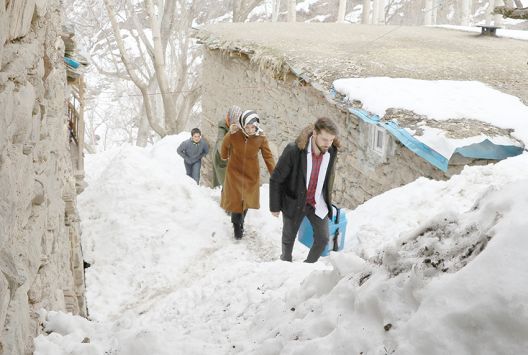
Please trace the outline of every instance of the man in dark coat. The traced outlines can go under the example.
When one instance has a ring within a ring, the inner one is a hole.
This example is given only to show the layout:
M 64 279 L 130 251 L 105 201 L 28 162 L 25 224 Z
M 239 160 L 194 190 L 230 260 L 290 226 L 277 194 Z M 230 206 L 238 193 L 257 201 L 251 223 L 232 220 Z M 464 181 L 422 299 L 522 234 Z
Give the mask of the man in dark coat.
M 331 194 L 334 176 L 334 168 L 339 146 L 337 125 L 330 118 L 318 118 L 314 124 L 309 126 L 304 129 L 294 143 L 288 144 L 279 159 L 270 179 L 270 210 L 274 216 L 278 217 L 281 210 L 283 214 L 282 250 L 281 260 L 292 261 L 292 254 L 295 238 L 303 218 L 306 216 L 311 224 L 314 232 L 314 242 L 305 261 L 311 263 L 316 262 L 321 255 L 329 239 L 328 221 L 332 215 L 331 200 Z
M 184 159 L 184 163 L 186 170 L 186 174 L 191 177 L 199 184 L 200 177 L 201 159 L 208 153 L 209 149 L 207 142 L 202 139 L 201 132 L 198 128 L 193 128 L 191 131 L 191 138 L 181 143 L 177 149 L 177 153 Z

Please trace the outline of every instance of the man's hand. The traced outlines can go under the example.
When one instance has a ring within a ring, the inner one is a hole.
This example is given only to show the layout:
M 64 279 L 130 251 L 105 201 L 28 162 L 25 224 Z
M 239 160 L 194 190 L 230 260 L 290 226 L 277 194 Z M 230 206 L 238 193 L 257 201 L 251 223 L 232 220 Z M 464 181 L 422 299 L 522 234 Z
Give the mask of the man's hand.
M 281 212 L 271 212 L 271 214 L 275 217 L 279 217 L 280 213 Z

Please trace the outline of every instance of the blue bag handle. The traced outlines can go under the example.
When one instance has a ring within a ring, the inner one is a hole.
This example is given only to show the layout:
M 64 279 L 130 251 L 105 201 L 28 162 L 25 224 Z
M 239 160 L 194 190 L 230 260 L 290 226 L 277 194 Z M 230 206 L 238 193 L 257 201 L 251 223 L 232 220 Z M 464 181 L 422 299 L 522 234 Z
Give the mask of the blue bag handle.
M 337 252 L 339 249 L 338 241 L 339 239 L 339 228 L 337 228 L 333 238 L 333 245 L 332 250 Z M 333 205 L 332 206 L 336 208 L 336 217 L 335 224 L 339 224 L 340 214 L 340 210 L 337 206 Z

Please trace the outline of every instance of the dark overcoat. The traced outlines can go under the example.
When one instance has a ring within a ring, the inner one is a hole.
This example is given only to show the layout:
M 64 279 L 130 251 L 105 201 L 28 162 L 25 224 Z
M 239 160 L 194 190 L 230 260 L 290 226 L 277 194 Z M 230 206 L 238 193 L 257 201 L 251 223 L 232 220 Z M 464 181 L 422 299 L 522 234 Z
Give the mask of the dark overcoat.
M 292 219 L 296 219 L 300 217 L 306 203 L 307 148 L 313 131 L 313 126 L 309 126 L 303 130 L 295 142 L 287 145 L 282 153 L 270 178 L 270 212 L 277 212 L 281 211 L 288 217 Z M 337 147 L 333 144 L 329 149 L 330 157 L 329 164 L 326 173 L 322 191 L 326 203 L 328 208 L 330 219 L 332 216 L 332 191 L 334 176 L 335 162 L 337 158 Z

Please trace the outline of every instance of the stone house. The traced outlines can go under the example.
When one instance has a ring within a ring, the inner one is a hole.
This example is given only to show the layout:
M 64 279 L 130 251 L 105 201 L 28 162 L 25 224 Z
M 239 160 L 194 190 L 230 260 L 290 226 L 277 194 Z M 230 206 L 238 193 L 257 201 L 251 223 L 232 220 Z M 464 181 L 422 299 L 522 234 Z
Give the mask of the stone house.
M 303 127 L 311 123 L 319 116 L 329 116 L 339 123 L 343 148 L 339 156 L 335 185 L 337 202 L 346 208 L 353 208 L 370 198 L 390 189 L 410 182 L 421 176 L 436 179 L 445 179 L 460 172 L 466 164 L 485 164 L 499 158 L 480 155 L 456 155 L 445 164 L 434 164 L 399 137 L 371 120 L 372 115 L 361 109 L 361 102 L 348 102 L 334 92 L 332 85 L 335 79 L 380 76 L 425 79 L 480 80 L 507 93 L 520 97 L 526 105 L 528 101 L 528 76 L 524 67 L 525 55 L 528 51 L 528 42 L 503 38 L 479 37 L 474 34 L 437 28 L 376 26 L 340 24 L 268 23 L 211 24 L 197 30 L 194 37 L 203 45 L 204 53 L 203 69 L 202 126 L 205 137 L 216 139 L 216 123 L 224 117 L 229 106 L 235 104 L 259 112 L 264 129 L 277 156 L 288 142 L 292 141 Z M 378 121 L 383 121 L 395 115 L 406 118 L 406 122 L 415 122 L 417 118 L 412 112 L 404 112 L 396 107 Z M 204 181 L 210 180 L 210 161 L 204 163 Z M 497 127 L 481 127 L 470 122 L 463 122 L 474 130 L 493 129 Z M 509 54 L 508 71 L 503 67 L 504 52 Z M 461 122 L 447 122 L 452 130 Z M 499 134 L 509 136 L 508 130 L 502 130 Z
M 82 133 L 82 108 L 79 104 L 67 116 L 69 96 L 83 86 L 81 82 L 68 84 L 65 64 L 64 39 L 62 29 L 62 3 L 58 0 L 39 1 L 9 1 L 0 7 L 0 261 L 0 354 L 31 354 L 33 350 L 33 338 L 44 331 L 38 311 L 42 309 L 67 312 L 87 317 L 87 308 L 85 299 L 84 268 L 81 246 L 79 218 L 76 206 L 77 194 L 83 189 Z M 76 142 L 69 133 L 69 127 L 75 127 Z

